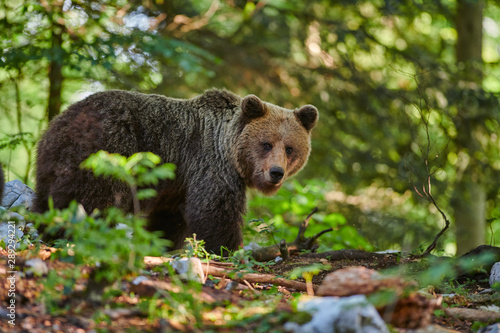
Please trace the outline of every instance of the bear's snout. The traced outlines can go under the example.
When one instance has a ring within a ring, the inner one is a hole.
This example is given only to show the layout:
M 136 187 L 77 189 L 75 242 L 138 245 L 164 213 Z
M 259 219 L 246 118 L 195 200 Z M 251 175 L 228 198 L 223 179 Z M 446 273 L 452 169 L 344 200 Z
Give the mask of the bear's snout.
M 278 184 L 283 178 L 284 176 L 284 170 L 282 167 L 276 166 L 271 167 L 269 174 L 270 173 L 271 182 Z

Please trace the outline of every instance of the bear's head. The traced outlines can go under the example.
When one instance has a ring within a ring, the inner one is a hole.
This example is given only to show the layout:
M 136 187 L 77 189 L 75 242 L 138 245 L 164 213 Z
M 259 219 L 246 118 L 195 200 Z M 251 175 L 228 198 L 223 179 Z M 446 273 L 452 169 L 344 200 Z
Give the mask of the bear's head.
M 310 151 L 310 134 L 318 119 L 318 111 L 313 105 L 307 105 L 295 110 L 289 110 L 262 101 L 254 95 L 249 95 L 241 100 L 241 131 L 236 144 L 236 162 L 239 173 L 244 179 L 248 187 L 255 188 L 268 195 L 275 193 L 281 186 L 286 178 L 295 174 L 306 164 Z

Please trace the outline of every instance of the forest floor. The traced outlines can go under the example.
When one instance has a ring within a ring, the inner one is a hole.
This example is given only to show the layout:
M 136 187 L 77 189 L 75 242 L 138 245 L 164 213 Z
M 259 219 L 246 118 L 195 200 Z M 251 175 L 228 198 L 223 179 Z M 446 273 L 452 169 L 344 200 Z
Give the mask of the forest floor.
M 37 252 L 26 250 L 16 253 L 16 267 L 8 267 L 7 251 L 0 249 L 0 274 L 2 278 L 0 299 L 2 306 L 0 331 L 15 332 L 168 332 L 176 331 L 197 332 L 284 332 L 284 322 L 301 317 L 294 307 L 298 300 L 306 297 L 307 292 L 277 283 L 253 282 L 235 274 L 222 277 L 207 276 L 212 282 L 203 285 L 190 283 L 175 283 L 162 266 L 150 260 L 141 274 L 149 283 L 139 288 L 134 281 L 139 274 L 130 274 L 106 289 L 105 296 L 97 301 L 85 292 L 91 273 L 90 269 L 73 281 L 72 288 L 52 284 L 54 280 L 48 272 L 62 272 L 71 268 L 72 264 L 59 260 L 48 259 L 55 249 L 45 248 Z M 428 323 L 422 320 L 421 324 L 432 328 L 431 332 L 438 332 L 440 327 L 460 332 L 470 332 L 487 325 L 500 321 L 496 312 L 485 311 L 493 315 L 481 322 L 466 315 L 451 315 L 445 309 L 475 309 L 485 305 L 485 299 L 473 298 L 489 287 L 486 275 L 454 283 L 452 291 L 435 288 L 427 293 L 436 306 L 426 309 L 413 305 L 411 312 L 428 311 L 430 319 Z M 400 266 L 402 261 L 397 254 L 388 254 L 362 259 L 333 259 L 331 255 L 312 254 L 303 254 L 290 257 L 288 261 L 279 264 L 253 266 L 253 277 L 274 275 L 284 277 L 289 280 L 289 273 L 298 267 L 305 267 L 318 263 L 327 264 L 331 267 L 321 271 L 313 277 L 312 284 L 319 286 L 331 272 L 350 267 L 362 267 L 382 271 Z M 41 259 L 47 265 L 38 273 L 31 273 L 26 261 L 35 258 Z M 234 265 L 222 263 L 219 269 L 235 269 Z M 15 295 L 15 309 L 11 305 L 10 289 Z M 411 332 L 403 328 L 391 326 L 397 332 Z M 493 298 L 499 305 L 498 290 Z M 420 326 L 414 321 L 409 326 Z M 15 275 L 15 281 L 7 278 Z M 293 282 L 305 281 L 300 278 Z M 241 281 L 231 284 L 231 280 Z M 52 293 L 44 292 L 52 288 Z

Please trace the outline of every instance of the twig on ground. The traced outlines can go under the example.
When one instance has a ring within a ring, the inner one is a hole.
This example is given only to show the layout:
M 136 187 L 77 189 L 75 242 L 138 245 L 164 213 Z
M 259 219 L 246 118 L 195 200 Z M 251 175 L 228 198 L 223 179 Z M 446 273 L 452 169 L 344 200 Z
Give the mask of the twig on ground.
M 288 254 L 292 254 L 304 250 L 315 250 L 315 241 L 322 235 L 327 232 L 333 231 L 333 229 L 331 228 L 324 230 L 317 234 L 311 237 L 305 237 L 305 233 L 307 229 L 309 222 L 313 215 L 315 213 L 319 210 L 316 206 L 312 211 L 301 224 L 299 228 L 297 236 L 293 242 L 286 244 Z M 280 242 L 280 246 L 273 245 L 265 247 L 260 248 L 252 251 L 252 255 L 255 260 L 260 261 L 267 261 L 272 260 L 278 256 L 283 254 L 284 251 L 280 251 L 285 247 Z
M 304 242 L 306 238 L 305 236 L 305 232 L 307 229 L 309 222 L 312 217 L 318 210 L 318 209 L 316 206 L 301 224 L 299 227 L 299 230 L 296 238 L 294 242 L 294 243 L 299 244 L 297 243 L 302 243 Z
M 210 266 L 202 265 L 202 267 L 205 276 L 211 275 L 215 277 L 228 278 L 233 275 L 236 275 L 231 280 L 243 283 L 258 283 L 271 284 L 295 289 L 299 291 L 307 291 L 306 283 L 285 279 L 272 274 L 251 273 L 247 273 L 240 271 L 229 270 L 225 268 L 216 267 L 218 263 L 214 261 L 210 261 Z M 149 266 L 154 266 L 164 264 L 162 263 L 173 261 L 174 259 L 162 257 L 145 257 L 144 260 L 145 264 Z M 313 288 L 315 291 L 318 286 L 314 285 Z

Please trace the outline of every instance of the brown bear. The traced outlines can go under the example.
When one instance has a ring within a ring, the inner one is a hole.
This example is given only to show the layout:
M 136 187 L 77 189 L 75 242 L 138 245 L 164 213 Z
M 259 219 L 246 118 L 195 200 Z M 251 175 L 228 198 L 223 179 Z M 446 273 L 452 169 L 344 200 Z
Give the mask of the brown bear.
M 52 197 L 55 208 L 64 208 L 75 198 L 89 212 L 114 205 L 128 211 L 133 211 L 130 191 L 125 184 L 102 177 L 95 178 L 91 172 L 80 168 L 80 163 L 92 153 L 102 150 L 127 156 L 143 151 L 150 151 L 160 156 L 162 161 L 176 164 L 176 176 L 174 180 L 163 181 L 156 189 L 158 193 L 156 198 L 141 203 L 141 208 L 148 218 L 150 230 L 161 230 L 166 238 L 174 242 L 174 248 L 182 247 L 185 238 L 196 232 L 198 239 L 203 239 L 207 250 L 219 253 L 221 245 L 233 250 L 242 245 L 241 227 L 246 207 L 246 187 L 255 188 L 269 195 L 275 193 L 281 186 L 286 178 L 295 174 L 306 164 L 310 151 L 310 134 L 319 117 L 315 106 L 307 105 L 295 110 L 290 110 L 262 101 L 253 94 L 242 98 L 226 90 L 212 89 L 197 97 L 185 100 L 118 90 L 96 93 L 73 105 L 52 121 L 38 145 L 37 156 L 35 211 L 42 212 L 48 210 L 48 198 Z

